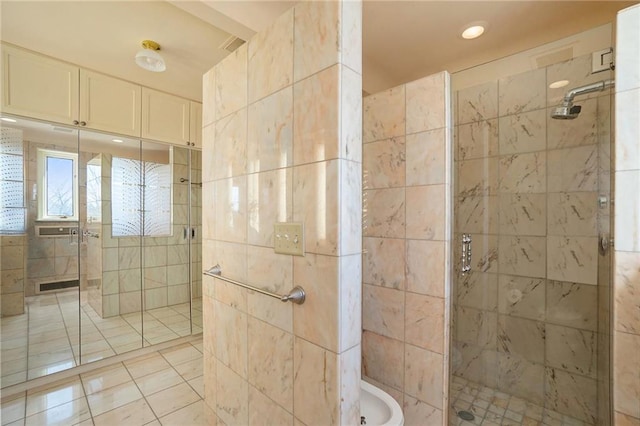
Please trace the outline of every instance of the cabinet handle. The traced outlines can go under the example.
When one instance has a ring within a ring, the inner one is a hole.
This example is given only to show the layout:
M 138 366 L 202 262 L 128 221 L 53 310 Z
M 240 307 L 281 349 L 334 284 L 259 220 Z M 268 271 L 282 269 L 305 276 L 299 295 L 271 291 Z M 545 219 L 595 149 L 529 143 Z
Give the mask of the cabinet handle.
M 77 120 L 73 120 L 73 124 L 75 125 L 79 125 L 79 121 Z
M 86 126 L 87 123 L 85 121 L 81 121 L 80 124 L 82 126 Z

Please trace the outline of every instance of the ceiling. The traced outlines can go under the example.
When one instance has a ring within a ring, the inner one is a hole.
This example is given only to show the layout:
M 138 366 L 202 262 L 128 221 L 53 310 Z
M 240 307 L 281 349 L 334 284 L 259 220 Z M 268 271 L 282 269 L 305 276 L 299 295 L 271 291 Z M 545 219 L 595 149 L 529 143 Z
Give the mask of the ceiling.
M 2 40 L 121 78 L 196 100 L 201 99 L 201 75 L 229 54 L 220 45 L 232 35 L 247 40 L 295 3 L 290 1 L 184 1 L 180 0 L 128 1 L 13 1 L 2 0 L 0 4 Z M 454 72 L 544 44 L 614 20 L 615 12 L 637 1 L 387 1 L 365 0 L 363 8 L 363 88 L 372 93 L 445 69 Z M 136 67 L 133 58 L 143 38 L 159 42 L 168 68 L 164 73 L 152 73 Z M 463 40 L 459 35 L 464 25 L 474 21 L 485 21 L 489 24 L 485 35 L 475 40 Z

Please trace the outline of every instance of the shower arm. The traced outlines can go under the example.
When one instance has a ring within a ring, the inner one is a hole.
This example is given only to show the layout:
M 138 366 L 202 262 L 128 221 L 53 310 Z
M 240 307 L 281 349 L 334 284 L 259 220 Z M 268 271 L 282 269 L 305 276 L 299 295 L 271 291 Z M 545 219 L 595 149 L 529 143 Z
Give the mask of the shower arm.
M 611 80 L 605 80 L 595 83 L 575 88 L 568 91 L 564 97 L 563 104 L 566 106 L 570 106 L 576 96 L 582 95 L 599 91 L 603 91 L 611 87 L 615 84 L 615 80 L 609 79 Z

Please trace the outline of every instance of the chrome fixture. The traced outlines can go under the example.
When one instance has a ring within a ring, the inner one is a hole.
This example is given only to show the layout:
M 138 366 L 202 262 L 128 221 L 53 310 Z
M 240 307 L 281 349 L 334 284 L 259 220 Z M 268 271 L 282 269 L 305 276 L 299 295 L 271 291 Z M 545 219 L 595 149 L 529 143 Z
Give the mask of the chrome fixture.
M 568 91 L 564 97 L 562 105 L 553 109 L 551 115 L 552 119 L 559 119 L 564 120 L 577 118 L 581 110 L 581 106 L 572 104 L 575 97 L 586 94 L 605 90 L 611 87 L 615 84 L 615 80 L 604 80 L 599 82 L 575 88 Z
M 281 295 L 274 293 L 243 283 L 222 276 L 221 266 L 218 264 L 206 270 L 202 274 L 214 277 L 235 285 L 278 299 L 284 302 L 290 301 L 297 304 L 303 304 L 306 298 L 306 294 L 303 288 L 299 286 L 295 286 L 287 295 Z
M 189 183 L 190 181 L 189 179 L 185 178 L 180 178 L 180 183 Z M 190 184 L 192 185 L 202 187 L 202 182 L 194 182 Z
M 462 234 L 462 249 L 461 262 L 462 260 L 461 272 L 464 274 L 471 270 L 471 261 L 472 257 L 471 244 L 472 240 L 470 234 Z

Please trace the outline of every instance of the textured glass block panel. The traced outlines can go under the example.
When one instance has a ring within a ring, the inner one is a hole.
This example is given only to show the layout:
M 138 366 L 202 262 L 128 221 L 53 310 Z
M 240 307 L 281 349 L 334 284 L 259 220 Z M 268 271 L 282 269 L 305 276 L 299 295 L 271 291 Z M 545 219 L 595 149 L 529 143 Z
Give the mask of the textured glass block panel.
M 73 160 L 65 158 L 51 157 L 46 157 L 46 173 L 47 171 L 46 190 L 47 197 L 46 211 L 48 216 L 73 216 L 73 211 L 74 189 L 73 185 L 74 181 L 74 167 Z
M 147 162 L 143 165 L 140 161 L 114 157 L 112 163 L 112 223 L 113 236 L 132 236 L 141 235 L 150 236 L 171 235 L 171 166 L 167 164 L 160 164 Z M 142 214 L 144 208 L 144 218 Z
M 22 208 L 0 208 L 0 233 L 20 233 L 25 231 L 25 225 L 26 209 Z
M 23 150 L 23 146 L 22 131 L 18 129 L 14 129 L 5 127 L 0 127 L 0 153 L 4 153 L 18 155 L 24 155 Z
M 25 206 L 24 193 L 24 182 L 4 181 L 0 181 L 0 207 L 5 208 L 5 207 L 22 208 Z
M 145 163 L 145 170 L 144 205 L 145 210 L 144 221 L 144 231 L 146 236 L 157 235 L 169 235 L 171 232 L 171 166 L 167 164 Z
M 16 155 L 9 155 L 0 153 L 0 179 L 3 180 L 24 181 L 24 157 Z
M 112 188 L 112 230 L 113 236 L 134 236 L 142 234 L 142 187 L 141 183 L 142 173 L 142 164 L 138 161 L 129 159 L 113 157 L 112 162 L 111 178 Z

